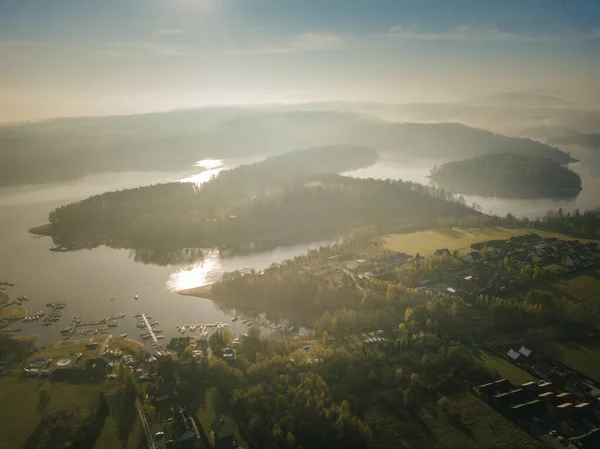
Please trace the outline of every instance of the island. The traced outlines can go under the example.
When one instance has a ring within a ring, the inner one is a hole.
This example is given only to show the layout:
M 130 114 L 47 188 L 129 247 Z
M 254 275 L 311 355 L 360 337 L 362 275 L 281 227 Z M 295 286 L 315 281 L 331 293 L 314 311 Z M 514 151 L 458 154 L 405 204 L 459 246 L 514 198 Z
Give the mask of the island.
M 123 248 L 158 248 L 164 250 L 239 244 L 264 241 L 304 241 L 333 236 L 365 224 L 386 225 L 404 225 L 436 221 L 443 217 L 477 216 L 481 214 L 466 206 L 442 196 L 433 189 L 411 183 L 345 177 L 330 172 L 348 170 L 351 165 L 363 165 L 373 159 L 372 149 L 344 146 L 302 150 L 223 172 L 201 187 L 190 183 L 170 183 L 106 193 L 55 209 L 49 215 L 49 224 L 29 231 L 33 233 L 51 236 L 59 249 L 89 248 L 101 245 Z
M 560 198 L 568 198 L 577 196 L 582 189 L 580 176 L 566 167 L 546 158 L 505 153 L 480 156 L 470 159 L 446 163 L 431 170 L 430 179 L 439 186 L 454 192 L 473 195 L 492 196 L 511 198 L 537 198 L 541 197 Z

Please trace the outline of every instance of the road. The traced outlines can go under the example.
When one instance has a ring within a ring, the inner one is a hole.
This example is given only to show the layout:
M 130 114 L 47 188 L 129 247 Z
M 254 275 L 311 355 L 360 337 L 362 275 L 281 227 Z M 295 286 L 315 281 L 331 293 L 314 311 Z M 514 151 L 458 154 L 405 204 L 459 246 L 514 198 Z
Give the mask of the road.
M 143 408 L 139 398 L 136 398 L 136 406 L 142 425 L 148 444 L 149 449 L 157 449 L 155 443 L 154 436 L 151 431 L 147 420 L 143 411 Z
M 112 337 L 112 335 L 108 335 L 105 340 L 100 346 L 99 352 L 98 353 L 98 357 L 102 357 L 110 340 Z
M 342 267 L 342 271 L 351 277 L 355 284 L 358 290 L 362 293 L 363 293 L 363 297 L 361 299 L 361 304 L 363 304 L 367 296 L 367 291 L 361 286 L 360 285 L 356 279 L 354 274 L 350 271 Z

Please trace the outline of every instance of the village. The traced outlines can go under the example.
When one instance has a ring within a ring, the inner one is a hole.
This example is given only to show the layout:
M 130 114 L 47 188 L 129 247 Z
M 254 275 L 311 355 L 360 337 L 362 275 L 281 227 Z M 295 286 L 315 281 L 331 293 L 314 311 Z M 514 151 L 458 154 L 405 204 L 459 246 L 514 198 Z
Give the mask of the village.
M 596 242 L 583 243 L 577 240 L 567 241 L 552 237 L 544 238 L 536 234 L 529 234 L 504 240 L 493 240 L 475 243 L 468 248 L 450 250 L 446 248 L 436 250 L 431 257 L 438 263 L 430 272 L 431 278 L 421 279 L 415 276 L 403 276 L 402 282 L 423 292 L 430 293 L 443 293 L 460 296 L 466 300 L 482 295 L 506 296 L 530 285 L 532 281 L 543 281 L 545 273 L 551 273 L 554 277 L 569 276 L 596 266 L 600 263 L 600 250 Z M 358 280 L 377 278 L 385 280 L 394 280 L 395 270 L 406 264 L 418 264 L 423 258 L 419 255 L 411 256 L 405 253 L 388 252 L 370 259 L 357 259 L 343 263 L 343 270 L 349 272 Z
M 548 447 L 574 447 L 584 449 L 600 448 L 600 385 L 582 374 L 552 358 L 535 352 L 525 346 L 511 347 L 504 353 L 507 348 L 494 347 L 493 351 L 527 373 L 534 379 L 515 386 L 504 377 L 476 387 L 477 394 L 499 412 L 538 438 Z

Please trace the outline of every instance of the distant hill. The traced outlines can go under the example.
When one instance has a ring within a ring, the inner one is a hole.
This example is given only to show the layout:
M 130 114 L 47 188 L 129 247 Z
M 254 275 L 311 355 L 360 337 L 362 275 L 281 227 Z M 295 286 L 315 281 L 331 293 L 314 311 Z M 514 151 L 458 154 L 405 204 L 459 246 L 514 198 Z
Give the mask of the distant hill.
M 594 150 L 600 150 L 600 134 L 594 133 L 589 134 L 573 134 L 565 136 L 552 138 L 551 142 L 558 144 L 563 144 L 580 145 L 588 148 Z
M 535 107 L 559 107 L 572 106 L 569 102 L 553 95 L 538 93 L 514 92 L 505 92 L 469 99 L 464 101 L 465 104 L 478 105 L 502 106 Z
M 447 161 L 496 152 L 509 152 L 545 156 L 559 163 L 570 162 L 569 155 L 553 147 L 536 142 L 508 137 L 458 124 L 446 123 L 421 124 L 413 123 L 392 123 L 371 115 L 348 112 L 251 109 L 247 108 L 204 108 L 127 116 L 49 120 L 41 123 L 0 127 L 0 186 L 70 180 L 89 174 L 119 171 L 175 171 L 189 168 L 198 160 L 210 158 L 238 158 L 281 153 L 308 147 L 344 144 L 364 145 L 386 154 L 415 157 L 425 156 Z
M 223 172 L 199 189 L 189 183 L 171 183 L 107 193 L 61 207 L 50 213 L 48 226 L 30 231 L 51 235 L 57 244 L 70 248 L 92 247 L 104 244 L 116 247 L 173 249 L 191 247 L 236 244 L 267 240 L 319 238 L 367 224 L 401 224 L 434 221 L 442 217 L 460 217 L 479 214 L 466 206 L 430 195 L 426 187 L 398 181 L 359 180 L 332 174 L 317 174 L 333 164 L 325 161 L 333 152 L 344 151 L 354 153 L 354 160 L 365 159 L 369 156 L 368 150 L 356 147 L 352 149 L 313 149 L 300 155 L 291 153 L 258 163 Z M 350 163 L 337 161 L 338 169 L 344 169 Z M 300 164 L 294 163 L 300 157 L 305 160 Z
M 570 197 L 575 196 L 581 191 L 581 179 L 576 173 L 546 158 L 509 154 L 491 154 L 466 160 L 450 162 L 432 169 L 430 178 L 440 186 L 458 193 L 489 196 L 531 198 L 536 197 Z
M 551 142 L 560 144 L 552 139 L 579 134 L 579 131 L 571 127 L 556 125 L 538 125 L 520 129 L 514 133 L 518 135 L 518 136 L 535 139 L 547 139 Z

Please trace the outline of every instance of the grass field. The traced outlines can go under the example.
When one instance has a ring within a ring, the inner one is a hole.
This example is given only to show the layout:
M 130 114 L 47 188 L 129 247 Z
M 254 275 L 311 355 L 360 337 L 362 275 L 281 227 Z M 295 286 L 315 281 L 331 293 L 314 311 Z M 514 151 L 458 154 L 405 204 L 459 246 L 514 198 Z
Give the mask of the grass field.
M 69 421 L 68 426 L 74 429 L 82 425 L 84 420 L 89 416 L 91 410 L 98 406 L 100 391 L 107 391 L 116 386 L 109 384 L 94 385 L 86 384 L 74 385 L 63 383 L 53 383 L 38 379 L 25 379 L 13 375 L 0 377 L 0 435 L 0 449 L 9 449 L 22 447 L 41 421 L 42 414 L 38 409 L 38 390 L 43 387 L 51 393 L 48 409 L 49 414 L 58 410 L 68 410 L 73 412 L 72 417 Z M 99 447 L 117 447 L 113 446 L 96 446 Z
M 545 349 L 548 354 L 566 365 L 596 381 L 600 382 L 600 345 L 596 344 L 582 345 L 574 343 L 558 343 L 554 345 L 548 345 Z
M 486 368 L 493 372 L 498 372 L 501 378 L 505 378 L 514 385 L 520 385 L 524 383 L 535 379 L 530 374 L 511 363 L 507 360 L 485 351 L 481 351 L 474 353 L 474 357 L 482 362 Z
M 565 235 L 557 233 L 526 228 L 488 227 L 482 228 L 452 228 L 413 232 L 414 233 L 391 234 L 383 237 L 385 249 L 408 253 L 413 255 L 417 253 L 423 256 L 432 254 L 437 249 L 447 248 L 451 250 L 463 248 L 467 247 L 474 243 L 497 239 L 508 239 L 511 237 L 535 233 L 543 237 L 555 237 L 561 239 L 573 239 Z
M 35 429 L 41 420 L 41 414 L 37 412 L 38 396 L 37 390 L 43 385 L 43 381 L 37 380 L 22 379 L 11 376 L 4 376 L 0 378 L 0 434 L 3 436 L 0 439 L 0 449 L 6 449 L 21 448 L 27 439 Z
M 600 283 L 600 272 L 596 271 L 595 272 L 582 274 L 574 278 L 561 280 L 553 285 L 563 294 L 564 294 L 570 297 L 574 301 L 578 302 L 595 301 L 599 301 Z
M 460 413 L 460 422 L 451 421 L 446 413 L 439 410 L 435 404 L 423 408 L 420 415 L 426 425 L 430 430 L 437 443 L 436 447 L 447 449 L 475 449 L 484 448 L 507 449 L 538 449 L 542 446 L 532 437 L 486 404 L 470 393 L 464 394 L 450 398 L 450 404 L 449 413 Z

